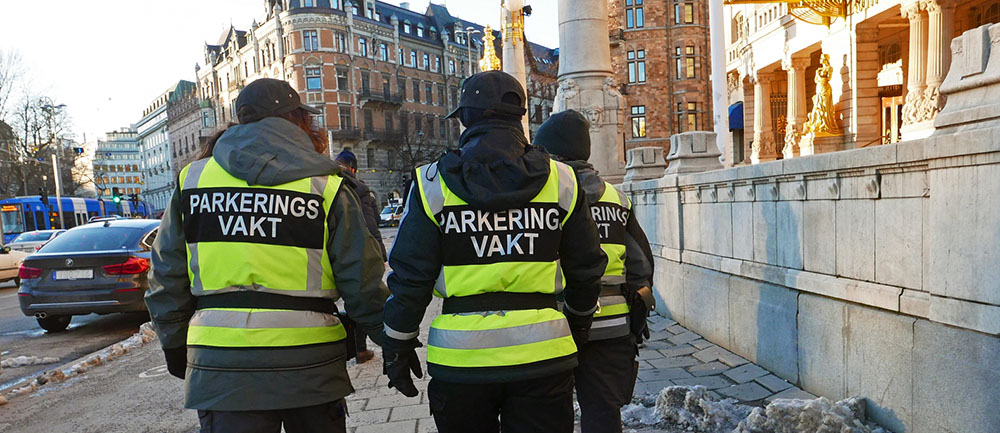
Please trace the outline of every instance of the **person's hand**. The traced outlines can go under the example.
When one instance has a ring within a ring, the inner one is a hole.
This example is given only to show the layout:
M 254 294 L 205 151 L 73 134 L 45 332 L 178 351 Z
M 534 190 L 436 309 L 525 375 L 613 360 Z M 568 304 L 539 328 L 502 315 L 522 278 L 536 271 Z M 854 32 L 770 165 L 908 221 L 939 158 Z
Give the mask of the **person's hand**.
M 593 321 L 593 313 L 586 315 L 577 315 L 567 311 L 564 312 L 570 328 L 571 333 L 578 350 L 589 341 L 590 328 Z
M 649 341 L 650 335 L 647 320 L 651 307 L 647 304 L 647 298 L 652 299 L 651 292 L 648 296 L 644 296 L 644 292 L 650 292 L 649 287 L 644 287 L 628 295 L 629 310 L 630 332 L 634 335 L 637 343 L 641 343 L 644 339 Z
M 418 378 L 422 378 L 423 374 L 420 365 L 420 361 L 414 349 L 413 348 L 397 351 L 383 350 L 383 372 L 389 379 L 388 388 L 395 388 L 406 397 L 415 397 L 419 394 L 412 380 L 411 372 Z
M 186 357 L 187 349 L 185 345 L 179 348 L 167 349 L 163 349 L 169 374 L 180 379 L 184 379 L 187 365 L 187 355 Z

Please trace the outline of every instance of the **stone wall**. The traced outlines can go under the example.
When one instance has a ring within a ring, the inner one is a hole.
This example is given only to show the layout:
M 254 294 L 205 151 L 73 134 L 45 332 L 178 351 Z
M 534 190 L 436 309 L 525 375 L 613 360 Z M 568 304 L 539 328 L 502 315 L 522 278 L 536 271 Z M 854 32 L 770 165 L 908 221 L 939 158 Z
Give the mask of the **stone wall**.
M 942 91 L 950 96 L 934 136 L 920 140 L 686 175 L 676 175 L 624 184 L 656 254 L 655 288 L 663 310 L 679 323 L 813 393 L 835 399 L 857 394 L 869 398 L 870 417 L 895 432 L 1000 432 L 1000 274 L 1000 112 L 984 97 L 1000 89 L 1000 55 L 989 57 L 1000 50 L 999 28 L 974 28 L 953 43 L 955 67 Z

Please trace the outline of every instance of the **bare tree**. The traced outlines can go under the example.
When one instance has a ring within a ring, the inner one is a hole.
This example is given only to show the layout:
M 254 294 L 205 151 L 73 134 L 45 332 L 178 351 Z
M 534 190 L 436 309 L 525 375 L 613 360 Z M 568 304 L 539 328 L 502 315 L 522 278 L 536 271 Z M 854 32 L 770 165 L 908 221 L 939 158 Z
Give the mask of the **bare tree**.
M 9 102 L 14 89 L 21 81 L 24 71 L 20 54 L 16 51 L 8 51 L 0 50 L 0 120 L 5 119 L 6 111 Z
M 378 147 L 387 149 L 387 158 L 380 161 L 380 169 L 387 173 L 384 178 L 388 185 L 397 185 L 401 194 L 405 194 L 405 181 L 416 168 L 435 161 L 441 157 L 449 149 L 446 145 L 425 133 L 423 128 L 409 127 L 408 122 L 404 121 L 402 125 L 403 132 L 393 134 Z M 427 127 L 434 127 L 430 123 Z

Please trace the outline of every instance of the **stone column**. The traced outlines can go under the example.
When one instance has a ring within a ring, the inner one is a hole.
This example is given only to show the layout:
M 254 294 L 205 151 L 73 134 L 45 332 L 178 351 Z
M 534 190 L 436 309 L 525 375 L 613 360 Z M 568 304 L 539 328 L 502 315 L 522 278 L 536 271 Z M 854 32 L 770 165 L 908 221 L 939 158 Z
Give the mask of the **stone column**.
M 710 51 L 711 61 L 714 130 L 716 134 L 716 144 L 722 155 L 721 162 L 727 166 L 733 166 L 732 135 L 729 130 L 729 94 L 727 86 L 725 54 L 726 50 L 725 46 L 726 42 L 724 33 L 725 23 L 723 5 L 723 0 L 709 0 L 710 36 L 711 47 Z
M 914 124 L 920 121 L 919 114 L 923 99 L 926 86 L 926 65 L 927 21 L 920 3 L 914 1 L 901 5 L 901 13 L 909 22 L 909 58 L 907 74 L 907 91 L 903 111 L 903 120 L 906 125 Z
M 521 84 L 527 96 L 527 80 L 524 50 L 525 39 L 524 34 L 524 20 L 522 11 L 524 0 L 506 0 L 503 5 L 504 22 L 501 29 L 502 37 L 502 65 L 503 71 L 515 77 Z M 530 136 L 529 114 L 522 117 L 522 124 L 526 138 Z M 530 109 L 530 105 L 526 100 L 526 106 Z
M 771 117 L 771 103 L 770 74 L 758 72 L 754 80 L 754 136 L 751 151 L 751 163 L 756 164 L 777 159 Z
M 606 180 L 612 183 L 620 183 L 624 177 L 623 142 L 620 133 L 623 98 L 615 88 L 612 76 L 610 49 L 608 38 L 608 2 L 604 0 L 558 0 L 560 61 L 559 66 L 559 86 L 554 105 L 555 112 L 573 109 L 587 117 L 591 124 L 590 136 L 592 145 L 590 161 Z
M 926 89 L 924 91 L 924 100 L 920 118 L 923 121 L 932 120 L 944 106 L 945 98 L 939 94 L 939 89 L 944 80 L 949 68 L 951 53 L 950 44 L 952 39 L 953 27 L 954 4 L 947 0 L 929 0 L 924 3 L 929 19 Z
M 783 69 L 787 71 L 787 122 L 785 138 L 785 144 L 782 154 L 786 160 L 800 155 L 799 143 L 803 124 L 807 121 L 805 82 L 805 70 L 810 64 L 810 58 L 790 58 L 783 61 Z

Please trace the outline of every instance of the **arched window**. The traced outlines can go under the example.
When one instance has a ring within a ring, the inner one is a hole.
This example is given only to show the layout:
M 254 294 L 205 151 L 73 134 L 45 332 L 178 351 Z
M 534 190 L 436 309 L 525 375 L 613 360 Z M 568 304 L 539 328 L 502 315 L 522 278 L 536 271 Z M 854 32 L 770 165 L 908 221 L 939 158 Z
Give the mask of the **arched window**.
M 731 42 L 736 43 L 742 36 L 743 18 L 742 14 L 738 14 L 734 16 L 731 25 Z

